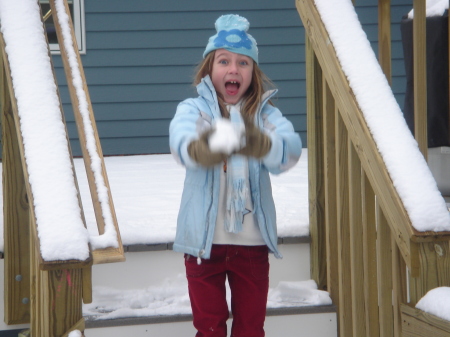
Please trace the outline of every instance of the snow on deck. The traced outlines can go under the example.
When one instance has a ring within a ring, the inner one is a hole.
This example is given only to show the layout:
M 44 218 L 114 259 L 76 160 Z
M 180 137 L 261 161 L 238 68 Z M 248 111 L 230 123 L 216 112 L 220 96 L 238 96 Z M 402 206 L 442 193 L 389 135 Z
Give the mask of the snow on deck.
M 174 161 L 171 155 L 151 155 L 129 156 L 105 157 L 105 163 L 108 174 L 112 195 L 122 239 L 123 245 L 164 243 L 173 242 L 175 236 L 177 216 L 180 203 L 185 173 L 185 169 Z M 302 155 L 298 164 L 289 171 L 278 176 L 271 175 L 273 192 L 277 211 L 278 233 L 279 237 L 309 236 L 308 188 L 307 165 L 307 150 L 303 149 Z M 87 224 L 91 235 L 96 235 L 97 231 L 96 222 L 82 159 L 76 158 L 75 166 Z M 0 222 L 3 227 L 3 209 L 0 208 Z M 3 240 L 0 240 L 0 250 L 3 251 Z M 0 239 L 3 239 L 3 231 L 0 231 Z M 4 196 L 0 195 L 0 202 Z

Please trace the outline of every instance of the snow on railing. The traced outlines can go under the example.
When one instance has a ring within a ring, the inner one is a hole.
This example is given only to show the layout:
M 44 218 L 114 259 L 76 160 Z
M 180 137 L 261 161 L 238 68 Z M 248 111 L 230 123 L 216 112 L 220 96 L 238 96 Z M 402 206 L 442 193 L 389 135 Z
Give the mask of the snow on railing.
M 21 136 L 23 140 L 24 153 L 32 194 L 33 205 L 40 245 L 41 255 L 44 261 L 65 260 L 85 260 L 89 258 L 88 233 L 84 225 L 74 178 L 70 153 L 56 85 L 54 79 L 38 2 L 33 0 L 0 0 L 0 14 L 1 30 L 4 39 L 20 121 Z
M 117 234 L 109 201 L 109 193 L 102 172 L 102 159 L 98 152 L 95 133 L 90 117 L 89 105 L 86 93 L 84 89 L 84 84 L 80 70 L 76 51 L 75 51 L 73 38 L 70 25 L 70 19 L 66 11 L 65 5 L 63 0 L 54 0 L 58 22 L 61 28 L 64 46 L 63 50 L 66 52 L 71 74 L 71 78 L 67 79 L 72 81 L 78 101 L 78 109 L 81 115 L 86 139 L 85 145 L 90 158 L 90 168 L 93 174 L 98 197 L 104 222 L 104 233 L 98 236 L 91 236 L 90 241 L 94 249 L 98 249 L 110 247 L 118 248 L 119 244 L 117 238 Z
M 420 151 L 416 142 L 408 128 L 400 108 L 394 97 L 388 82 L 376 58 L 351 2 L 347 0 L 315 0 L 316 6 L 325 25 L 344 72 L 354 93 L 389 173 L 415 229 L 419 231 L 450 231 L 450 216 L 440 192 L 423 156 Z

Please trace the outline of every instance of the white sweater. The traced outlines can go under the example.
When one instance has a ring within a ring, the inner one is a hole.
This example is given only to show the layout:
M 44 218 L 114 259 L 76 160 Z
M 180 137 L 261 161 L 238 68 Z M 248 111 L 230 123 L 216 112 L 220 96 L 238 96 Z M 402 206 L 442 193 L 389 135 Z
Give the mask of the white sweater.
M 220 182 L 220 187 L 218 209 L 216 224 L 214 235 L 213 244 L 226 244 L 250 246 L 265 245 L 264 241 L 252 211 L 253 207 L 251 197 L 247 198 L 247 202 L 246 209 L 251 211 L 245 215 L 244 214 L 243 228 L 241 232 L 237 233 L 230 233 L 225 230 L 224 223 L 226 208 L 226 186 L 227 188 L 226 179 L 227 177 L 225 172 L 221 169 Z

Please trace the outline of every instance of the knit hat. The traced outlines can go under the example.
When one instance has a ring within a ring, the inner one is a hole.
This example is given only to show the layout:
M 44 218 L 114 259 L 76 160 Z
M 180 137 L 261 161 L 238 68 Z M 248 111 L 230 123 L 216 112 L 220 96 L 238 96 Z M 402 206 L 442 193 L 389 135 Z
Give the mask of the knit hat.
M 251 35 L 247 33 L 250 25 L 247 19 L 238 15 L 230 14 L 228 15 L 224 15 L 218 18 L 215 23 L 217 34 L 210 37 L 203 55 L 204 58 L 212 51 L 219 49 L 225 49 L 229 51 L 251 57 L 258 64 L 258 48 L 255 40 Z

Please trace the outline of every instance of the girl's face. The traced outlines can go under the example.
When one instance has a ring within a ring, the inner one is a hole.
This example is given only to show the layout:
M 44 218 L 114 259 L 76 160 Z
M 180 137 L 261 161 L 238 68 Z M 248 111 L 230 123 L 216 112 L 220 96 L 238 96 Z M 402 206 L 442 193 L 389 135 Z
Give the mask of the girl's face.
M 253 59 L 247 56 L 231 52 L 224 49 L 217 49 L 215 53 L 211 76 L 211 79 L 216 91 L 222 95 L 225 102 L 231 104 L 237 104 L 246 92 L 252 81 L 253 65 Z

